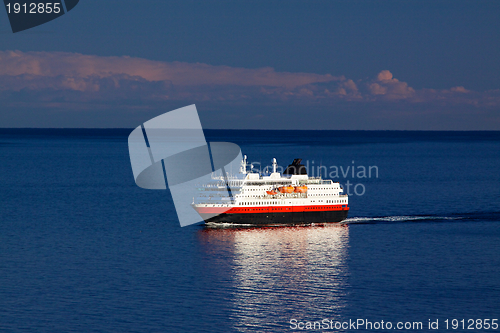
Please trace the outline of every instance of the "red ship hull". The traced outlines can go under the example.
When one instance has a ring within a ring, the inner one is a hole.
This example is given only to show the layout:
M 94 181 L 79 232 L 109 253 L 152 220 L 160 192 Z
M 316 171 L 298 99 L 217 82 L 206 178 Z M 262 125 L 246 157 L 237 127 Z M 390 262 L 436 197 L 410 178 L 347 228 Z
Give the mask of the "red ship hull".
M 277 207 L 273 206 L 269 207 L 236 207 L 231 209 L 214 207 L 200 207 L 196 208 L 201 217 L 208 223 L 222 223 L 245 224 L 259 225 L 280 224 L 299 224 L 340 222 L 346 219 L 348 214 L 349 207 L 340 205 L 327 205 L 323 206 L 281 206 Z M 217 212 L 217 210 L 225 211 L 217 216 L 212 215 Z

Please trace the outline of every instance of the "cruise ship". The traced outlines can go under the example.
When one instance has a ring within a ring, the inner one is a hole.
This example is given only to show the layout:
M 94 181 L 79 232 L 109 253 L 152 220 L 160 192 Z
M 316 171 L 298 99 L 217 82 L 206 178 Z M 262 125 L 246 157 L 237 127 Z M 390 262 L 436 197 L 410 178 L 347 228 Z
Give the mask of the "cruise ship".
M 309 177 L 305 166 L 301 164 L 302 159 L 296 159 L 281 173 L 277 172 L 277 161 L 273 158 L 272 173 L 267 175 L 251 171 L 254 167 L 246 162 L 248 156 L 244 155 L 238 174 L 228 175 L 223 169 L 220 175 L 212 174 L 212 182 L 208 184 L 202 184 L 198 189 L 199 196 L 193 199 L 192 206 L 207 224 L 216 223 L 224 223 L 254 225 L 289 225 L 319 223 L 340 222 L 347 218 L 349 209 L 347 194 L 341 194 L 343 190 L 339 183 L 317 177 Z

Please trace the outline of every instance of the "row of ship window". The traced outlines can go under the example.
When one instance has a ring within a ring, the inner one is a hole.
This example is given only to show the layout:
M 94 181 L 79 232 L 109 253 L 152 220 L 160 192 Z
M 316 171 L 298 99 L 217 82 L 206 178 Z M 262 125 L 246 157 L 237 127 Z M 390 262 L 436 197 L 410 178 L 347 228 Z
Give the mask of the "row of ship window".
M 280 202 L 240 202 L 239 205 L 276 205 L 281 204 Z M 345 200 L 327 200 L 326 203 L 345 203 Z
M 308 194 L 311 196 L 330 196 L 333 194 L 329 193 L 324 193 L 326 194 Z M 259 197 L 262 195 L 242 195 L 240 196 L 251 197 Z
M 323 194 L 309 194 L 312 196 L 319 196 L 332 195 L 330 193 L 327 193 Z M 243 190 L 242 192 L 244 192 Z
M 332 195 L 330 194 L 326 193 L 324 194 L 309 194 L 309 196 L 313 197 L 330 196 Z M 262 196 L 260 195 L 243 195 L 243 197 L 250 198 L 258 198 Z
M 240 202 L 239 205 L 275 205 L 280 204 L 277 202 L 252 202 L 254 203 L 248 202 Z
M 309 210 L 315 210 L 315 211 L 319 209 L 331 209 L 336 207 L 334 206 L 330 206 L 328 207 L 323 206 L 319 207 L 307 207 L 304 209 Z M 260 209 L 256 208 L 252 208 L 248 209 L 244 209 L 244 211 L 252 210 L 255 211 L 260 211 L 267 210 L 264 208 Z M 290 210 L 291 207 L 284 207 L 286 208 L 281 208 L 281 210 L 285 209 L 286 210 Z M 280 209 L 278 208 L 276 208 L 276 210 Z M 275 209 L 275 208 L 272 208 L 272 210 Z
M 334 206 L 319 206 L 317 207 L 307 207 L 304 209 L 308 210 L 312 210 L 327 209 L 331 209 L 336 207 Z
M 334 189 L 334 187 L 322 188 L 311 187 L 313 186 L 309 187 L 310 190 L 325 190 Z M 258 189 L 254 189 L 248 188 L 243 190 L 250 191 L 262 191 L 262 189 L 256 188 Z M 280 183 L 279 185 L 281 185 Z
M 323 190 L 334 189 L 330 187 L 331 188 L 317 188 L 311 187 L 310 190 Z M 246 188 L 248 189 L 242 189 L 242 191 L 263 191 L 263 189 L 252 189 Z

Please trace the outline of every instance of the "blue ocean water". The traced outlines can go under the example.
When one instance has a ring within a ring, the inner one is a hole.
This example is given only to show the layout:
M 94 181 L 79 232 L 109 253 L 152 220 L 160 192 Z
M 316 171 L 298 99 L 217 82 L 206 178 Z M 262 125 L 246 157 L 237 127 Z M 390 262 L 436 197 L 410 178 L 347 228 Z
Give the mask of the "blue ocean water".
M 296 158 L 303 158 L 311 171 L 325 171 L 346 187 L 349 180 L 351 188 L 349 219 L 344 224 L 270 228 L 209 228 L 199 225 L 180 228 L 169 191 L 144 190 L 135 186 L 129 161 L 127 143 L 128 130 L 66 130 L 2 129 L 0 137 L 0 332 L 281 332 L 300 331 L 291 324 L 327 320 L 346 322 L 361 319 L 374 323 L 423 322 L 423 328 L 408 331 L 429 331 L 428 322 L 438 320 L 439 331 L 452 331 L 451 320 L 464 318 L 466 329 L 471 320 L 500 319 L 500 132 L 280 131 L 206 131 L 207 141 L 237 142 L 256 168 L 268 166 L 274 156 L 283 167 Z M 364 167 L 373 171 L 370 176 L 357 173 Z M 330 331 L 354 331 L 352 327 Z M 500 331 L 480 329 L 474 325 L 474 331 Z M 375 331 L 397 331 L 393 328 Z

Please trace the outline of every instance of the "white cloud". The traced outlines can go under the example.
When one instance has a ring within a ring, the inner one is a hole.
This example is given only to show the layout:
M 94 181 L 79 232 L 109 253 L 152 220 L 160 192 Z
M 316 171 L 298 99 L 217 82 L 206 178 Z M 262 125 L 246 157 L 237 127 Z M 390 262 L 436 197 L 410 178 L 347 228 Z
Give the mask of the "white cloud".
M 248 69 L 223 66 L 215 66 L 199 63 L 163 62 L 125 56 L 119 57 L 104 57 L 74 53 L 50 52 L 40 52 L 0 51 L 0 75 L 7 75 L 11 76 L 28 75 L 51 77 L 65 76 L 83 78 L 97 77 L 102 78 L 110 77 L 120 74 L 144 79 L 148 81 L 169 81 L 176 85 L 184 86 L 205 85 L 270 86 L 292 88 L 313 83 L 334 81 L 340 79 L 327 74 L 277 72 L 271 68 Z
M 368 84 L 368 89 L 372 95 L 379 95 L 388 100 L 394 100 L 407 99 L 412 97 L 415 95 L 415 91 L 411 86 L 410 88 L 406 82 L 402 82 L 395 78 L 393 78 L 393 74 L 388 70 L 382 70 L 377 76 L 374 82 Z
M 416 90 L 407 83 L 399 80 L 388 70 L 381 70 L 373 80 L 353 80 L 342 76 L 338 77 L 326 74 L 278 72 L 271 68 L 248 69 L 225 66 L 215 66 L 199 63 L 163 62 L 131 57 L 105 57 L 73 53 L 0 51 L 0 102 L 7 103 L 33 102 L 38 105 L 65 105 L 84 102 L 119 105 L 137 104 L 160 103 L 165 100 L 190 102 L 209 101 L 216 103 L 288 103 L 310 105 L 333 105 L 338 101 L 376 103 L 390 103 L 396 101 L 419 103 L 461 104 L 491 107 L 500 105 L 499 91 L 474 92 L 459 86 L 445 90 L 423 89 Z

